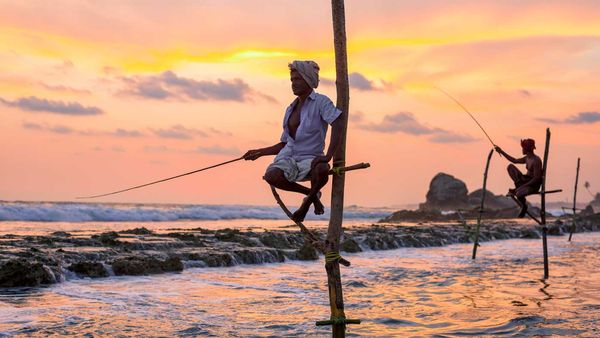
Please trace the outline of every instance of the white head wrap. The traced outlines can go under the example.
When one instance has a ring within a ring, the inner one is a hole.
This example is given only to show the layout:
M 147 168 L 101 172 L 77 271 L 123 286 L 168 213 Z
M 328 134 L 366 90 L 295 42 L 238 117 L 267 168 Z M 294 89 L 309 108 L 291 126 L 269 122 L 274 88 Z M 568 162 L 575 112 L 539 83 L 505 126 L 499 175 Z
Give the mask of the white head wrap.
M 310 87 L 314 88 L 318 88 L 319 79 L 319 75 L 318 73 L 320 69 L 317 63 L 313 61 L 293 61 L 289 66 L 290 70 L 297 70 Z

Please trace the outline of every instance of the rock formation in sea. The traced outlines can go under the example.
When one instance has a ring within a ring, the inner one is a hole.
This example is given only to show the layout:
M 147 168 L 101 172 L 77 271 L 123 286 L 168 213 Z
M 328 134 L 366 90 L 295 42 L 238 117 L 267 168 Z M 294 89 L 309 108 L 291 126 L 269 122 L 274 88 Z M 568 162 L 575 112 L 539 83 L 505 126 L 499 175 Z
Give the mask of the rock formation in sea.
M 465 183 L 451 175 L 444 173 L 437 173 L 430 182 L 429 189 L 426 195 L 426 202 L 421 204 L 419 208 L 425 210 L 453 210 L 466 207 L 468 203 L 468 191 Z
M 589 203 L 587 208 L 591 208 L 593 213 L 594 212 L 596 213 L 600 212 L 600 193 L 596 193 L 596 194 L 593 200 Z
M 431 221 L 460 221 L 477 217 L 479 209 L 481 205 L 482 189 L 477 189 L 469 194 L 466 184 L 459 179 L 451 175 L 444 173 L 438 173 L 433 178 L 430 183 L 425 202 L 420 204 L 418 210 L 400 210 L 382 219 L 380 222 L 408 222 Z M 514 202 L 510 198 L 503 195 L 497 195 L 488 190 L 486 194 L 484 206 L 485 218 L 513 218 L 518 215 L 519 209 Z M 539 215 L 539 208 L 534 207 L 529 204 L 530 212 L 535 215 Z

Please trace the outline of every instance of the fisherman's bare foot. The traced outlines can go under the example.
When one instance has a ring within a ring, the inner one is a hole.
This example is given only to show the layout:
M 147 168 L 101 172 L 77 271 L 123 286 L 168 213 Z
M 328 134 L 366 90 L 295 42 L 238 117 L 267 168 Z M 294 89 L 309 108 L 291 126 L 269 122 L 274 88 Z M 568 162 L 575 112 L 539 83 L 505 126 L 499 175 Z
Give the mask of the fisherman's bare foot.
M 527 204 L 523 204 L 521 207 L 520 213 L 518 214 L 518 218 L 523 218 L 527 212 L 528 209 Z
M 313 198 L 314 214 L 316 215 L 320 215 L 324 214 L 324 206 L 321 202 L 320 199 L 323 193 L 319 192 L 318 193 L 314 199 Z
M 305 199 L 299 209 L 295 211 L 292 215 L 291 219 L 296 222 L 301 222 L 305 219 L 306 215 L 307 214 L 311 204 L 311 202 L 306 199 Z

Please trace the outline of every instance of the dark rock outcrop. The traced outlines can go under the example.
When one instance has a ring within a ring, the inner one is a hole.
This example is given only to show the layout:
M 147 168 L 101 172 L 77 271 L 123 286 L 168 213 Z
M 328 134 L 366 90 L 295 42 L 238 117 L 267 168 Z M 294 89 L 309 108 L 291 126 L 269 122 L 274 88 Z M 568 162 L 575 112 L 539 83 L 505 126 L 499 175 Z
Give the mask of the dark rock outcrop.
M 446 221 L 454 221 L 463 222 L 468 219 L 474 219 L 478 217 L 481 201 L 483 194 L 483 189 L 478 189 L 468 194 L 467 188 L 464 182 L 450 175 L 443 173 L 438 173 L 431 181 L 429 190 L 426 196 L 426 202 L 420 204 L 418 210 L 400 210 L 380 220 L 379 222 L 386 223 L 411 222 Z M 519 208 L 511 198 L 503 195 L 497 195 L 486 190 L 483 219 L 506 219 L 518 217 Z M 530 213 L 537 217 L 540 213 L 539 208 L 535 207 L 528 203 Z
M 352 253 L 361 252 L 363 251 L 359 244 L 352 238 L 346 238 L 340 245 L 340 250 L 345 252 Z
M 233 259 L 231 255 L 226 253 L 212 253 L 205 256 L 202 256 L 200 260 L 202 260 L 209 267 L 218 267 L 231 266 L 235 265 Z
M 418 210 L 402 210 L 395 212 L 389 216 L 382 219 L 378 222 L 386 223 L 395 222 L 412 222 L 435 221 L 446 221 L 450 218 L 442 214 L 440 210 L 430 209 L 420 209 Z M 452 219 L 456 219 L 457 215 L 453 215 Z
M 126 230 L 120 231 L 119 233 L 127 234 L 144 235 L 152 235 L 153 233 L 153 232 L 144 227 L 139 227 L 141 228 L 137 228 Z
M 224 229 L 222 230 L 217 230 L 214 234 L 214 236 L 217 240 L 225 242 L 235 242 L 241 244 L 245 246 L 252 247 L 257 246 L 257 242 L 251 239 L 247 236 L 240 235 L 240 230 L 236 229 Z
M 295 247 L 288 239 L 287 235 L 283 233 L 277 233 L 269 231 L 265 231 L 264 233 L 260 235 L 260 242 L 265 246 L 280 249 L 290 249 Z
M 74 272 L 80 276 L 93 278 L 104 277 L 110 276 L 109 275 L 103 264 L 98 262 L 89 262 L 86 261 L 82 262 L 77 262 L 70 265 L 67 269 Z
M 484 202 L 484 209 L 498 210 L 512 208 L 514 209 L 515 205 L 511 198 L 503 195 L 496 195 L 490 191 L 486 191 L 486 194 Z M 481 204 L 481 200 L 483 193 L 483 189 L 478 189 L 468 194 L 467 200 L 470 207 L 479 207 Z
M 107 232 L 92 236 L 93 239 L 97 239 L 101 244 L 109 246 L 114 246 L 119 244 L 119 241 L 116 239 L 120 236 L 117 232 L 111 231 L 112 232 Z
M 202 239 L 202 237 L 194 233 L 184 232 L 174 232 L 165 234 L 163 236 L 175 238 L 185 243 L 185 245 L 191 245 L 197 247 L 205 247 L 207 246 L 206 242 Z
M 446 173 L 438 173 L 431 181 L 426 197 L 426 202 L 420 205 L 420 209 L 424 209 L 453 210 L 463 208 L 467 206 L 468 200 L 467 195 L 468 191 L 464 182 Z
M 143 257 L 131 256 L 113 261 L 112 266 L 115 275 L 144 275 L 168 272 L 183 271 L 183 264 L 179 257 L 169 257 L 165 260 L 161 260 L 154 257 Z
M 63 231 L 58 231 L 54 232 L 50 235 L 57 237 L 71 237 L 71 234 L 68 233 Z
M 305 261 L 312 260 L 317 260 L 318 258 L 318 254 L 317 252 L 312 245 L 305 243 L 297 252 L 297 259 Z
M 0 268 L 0 287 L 34 286 L 39 286 L 37 285 L 54 283 L 55 279 L 50 269 L 39 262 L 33 262 L 23 259 L 13 259 L 5 262 Z

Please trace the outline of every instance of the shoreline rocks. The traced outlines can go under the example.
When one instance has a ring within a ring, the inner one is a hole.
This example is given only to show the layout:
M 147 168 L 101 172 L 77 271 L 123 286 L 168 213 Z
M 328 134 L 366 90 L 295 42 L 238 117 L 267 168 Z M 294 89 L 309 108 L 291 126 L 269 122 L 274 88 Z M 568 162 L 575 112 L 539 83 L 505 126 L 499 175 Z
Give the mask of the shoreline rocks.
M 53 273 L 42 263 L 21 258 L 11 259 L 3 263 L 0 269 L 0 287 L 11 287 L 34 286 L 53 283 L 55 280 Z
M 183 264 L 180 258 L 176 256 L 172 256 L 162 260 L 155 257 L 144 257 L 128 256 L 130 257 L 121 258 L 114 260 L 111 265 L 115 275 L 119 276 L 122 275 L 134 275 L 132 276 L 154 274 L 168 272 L 178 272 L 183 270 Z
M 22 236 L 9 234 L 0 236 L 0 287 L 14 287 L 48 285 L 70 278 L 101 278 L 113 275 L 143 275 L 159 273 L 176 273 L 191 267 L 225 267 L 243 264 L 281 263 L 287 260 L 317 260 L 321 257 L 311 246 L 307 245 L 301 232 L 297 230 L 242 231 L 235 229 L 209 230 L 203 229 L 179 230 L 171 229 L 162 233 L 139 228 L 125 231 L 104 233 L 92 236 L 66 233 L 53 233 L 46 236 Z M 340 246 L 342 252 L 360 252 L 366 250 L 385 250 L 403 247 L 424 247 L 473 242 L 474 222 L 446 222 L 442 219 L 431 223 L 412 225 L 393 223 L 379 223 L 346 229 Z M 480 233 L 480 241 L 516 238 L 540 238 L 541 228 L 533 224 L 511 220 L 487 220 Z M 577 232 L 590 231 L 600 231 L 600 213 L 587 216 L 579 215 Z M 566 217 L 549 222 L 549 235 L 561 235 L 569 232 L 572 218 Z M 431 211 L 415 211 L 419 217 L 436 215 L 440 217 L 445 215 Z M 314 231 L 324 238 L 326 229 Z

